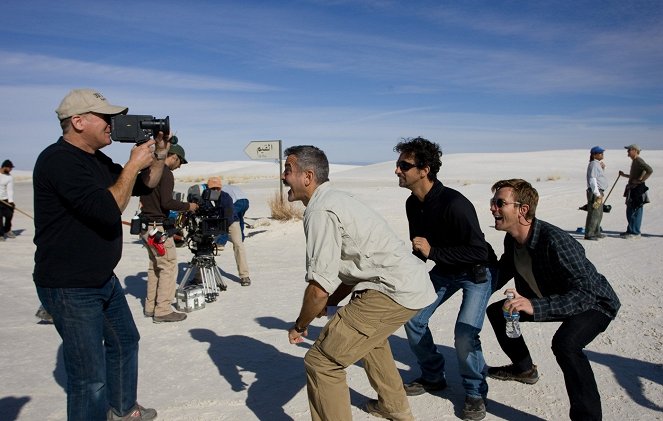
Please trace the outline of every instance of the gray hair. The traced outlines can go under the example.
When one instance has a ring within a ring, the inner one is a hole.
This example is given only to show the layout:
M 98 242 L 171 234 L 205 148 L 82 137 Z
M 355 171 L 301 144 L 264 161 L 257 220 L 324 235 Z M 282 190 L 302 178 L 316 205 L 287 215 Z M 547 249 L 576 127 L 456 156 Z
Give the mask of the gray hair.
M 300 170 L 304 171 L 308 170 L 313 171 L 316 183 L 319 185 L 325 182 L 329 181 L 329 165 L 328 160 L 324 152 L 320 149 L 314 146 L 308 145 L 300 145 L 287 148 L 283 153 L 286 158 L 290 155 L 297 157 L 297 165 Z

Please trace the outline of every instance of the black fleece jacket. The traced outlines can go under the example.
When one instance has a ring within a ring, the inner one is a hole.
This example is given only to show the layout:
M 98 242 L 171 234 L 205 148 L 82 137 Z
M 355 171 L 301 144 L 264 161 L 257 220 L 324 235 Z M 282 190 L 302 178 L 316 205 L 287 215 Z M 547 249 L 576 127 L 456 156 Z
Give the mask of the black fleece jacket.
M 492 247 L 486 240 L 480 227 L 475 209 L 471 202 L 459 192 L 444 185 L 437 179 L 422 203 L 414 194 L 406 200 L 406 210 L 409 223 L 410 239 L 417 237 L 425 237 L 431 246 L 428 258 L 436 262 L 432 272 L 442 275 L 458 274 L 469 270 L 477 264 L 492 266 L 496 265 L 497 259 Z M 428 260 L 419 252 L 412 252 L 424 261 Z

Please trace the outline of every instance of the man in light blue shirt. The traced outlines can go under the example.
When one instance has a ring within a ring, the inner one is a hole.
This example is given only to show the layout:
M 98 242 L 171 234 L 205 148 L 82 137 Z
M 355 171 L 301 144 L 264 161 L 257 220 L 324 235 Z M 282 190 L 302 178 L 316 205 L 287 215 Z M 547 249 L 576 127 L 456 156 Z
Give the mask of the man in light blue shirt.
M 584 239 L 589 240 L 597 240 L 606 236 L 600 232 L 600 226 L 603 214 L 604 192 L 607 186 L 607 180 L 604 173 L 604 164 L 602 160 L 604 156 L 604 149 L 599 146 L 594 146 L 590 151 L 589 163 L 587 169 L 587 214 Z

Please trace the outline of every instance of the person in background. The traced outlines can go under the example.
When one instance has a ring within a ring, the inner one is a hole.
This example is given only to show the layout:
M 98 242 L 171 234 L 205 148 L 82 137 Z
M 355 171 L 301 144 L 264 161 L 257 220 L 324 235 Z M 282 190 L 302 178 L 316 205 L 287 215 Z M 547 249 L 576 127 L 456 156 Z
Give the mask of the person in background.
M 172 234 L 168 229 L 168 218 L 171 210 L 176 211 L 190 211 L 195 212 L 198 208 L 198 204 L 182 202 L 174 199 L 173 195 L 174 187 L 174 179 L 173 172 L 186 162 L 184 148 L 173 138 L 177 144 L 171 145 L 166 158 L 162 177 L 156 188 L 150 193 L 141 197 L 140 201 L 142 205 L 141 219 L 147 224 L 147 229 L 141 233 L 141 237 L 146 247 L 149 259 L 147 282 L 147 292 L 145 301 L 144 316 L 153 318 L 153 323 L 178 322 L 187 318 L 187 314 L 175 312 L 171 305 L 175 296 L 178 270 L 176 248 Z M 158 244 L 152 244 L 158 236 Z
M 503 293 L 514 293 L 514 300 L 500 300 L 488 306 L 487 314 L 500 346 L 511 361 L 510 365 L 488 368 L 488 377 L 534 385 L 539 380 L 538 372 L 522 335 L 513 339 L 507 336 L 504 312 L 520 312 L 520 322 L 562 322 L 552 339 L 552 351 L 561 369 L 570 403 L 570 420 L 601 420 L 602 416 L 600 397 L 592 368 L 583 349 L 608 327 L 620 308 L 619 299 L 607 280 L 586 257 L 583 246 L 565 231 L 535 217 L 539 193 L 524 179 L 499 180 L 492 187 L 493 197 L 490 201 L 490 210 L 495 220 L 495 229 L 506 232 L 504 240 L 504 253 L 500 260 L 498 289 L 502 288 L 510 279 L 515 278 L 515 287 L 506 289 Z
M 239 219 L 237 213 L 235 212 L 231 196 L 222 189 L 222 182 L 220 177 L 210 177 L 207 183 L 207 188 L 221 192 L 217 206 L 226 209 L 232 209 L 232 217 L 228 224 L 228 234 L 233 245 L 233 250 L 239 276 L 241 286 L 250 286 L 251 282 L 245 248 L 239 223 Z
M 653 169 L 640 156 L 641 149 L 637 144 L 632 144 L 624 147 L 627 151 L 627 155 L 632 161 L 629 173 L 625 173 L 620 170 L 618 175 L 629 178 L 624 194 L 626 198 L 626 206 L 627 228 L 625 232 L 621 234 L 621 238 L 639 238 L 641 234 L 641 227 L 644 209 L 643 205 L 649 202 L 645 181 L 652 175 Z
M 10 174 L 14 167 L 13 163 L 9 160 L 5 160 L 2 164 L 0 171 L 0 241 L 5 241 L 5 238 L 15 238 L 15 235 L 11 228 L 14 211 L 14 187 L 13 176 Z
M 416 314 L 405 326 L 410 348 L 417 358 L 421 371 L 420 377 L 404 385 L 407 395 L 414 396 L 446 388 L 445 359 L 436 347 L 428 323 L 435 311 L 458 291 L 462 291 L 462 299 L 454 328 L 454 342 L 459 370 L 465 392 L 463 418 L 467 420 L 480 420 L 486 417 L 485 401 L 487 397 L 488 389 L 484 368 L 485 364 L 479 336 L 482 328 L 487 304 L 493 291 L 492 281 L 497 259 L 492 247 L 487 243 L 481 230 L 475 208 L 469 200 L 459 192 L 442 184 L 437 175 L 441 165 L 442 152 L 439 145 L 420 137 L 399 142 L 393 150 L 399 154 L 395 170 L 400 186 L 412 192 L 405 203 L 413 254 L 423 261 L 431 260 L 436 264 L 430 272 L 430 282 L 438 295 L 436 301 Z
M 244 217 L 246 213 L 249 208 L 249 202 L 248 198 L 241 188 L 236 185 L 230 184 L 226 184 L 223 188 L 223 190 L 230 195 L 233 201 L 233 206 L 236 213 L 238 217 L 242 236 L 242 242 L 245 238 L 245 222 Z
M 601 232 L 600 227 L 603 215 L 604 192 L 607 187 L 607 180 L 604 173 L 604 169 L 605 165 L 602 161 L 604 157 L 604 149 L 599 146 L 595 146 L 590 149 L 589 163 L 587 169 L 586 176 L 587 188 L 586 192 L 587 202 L 587 213 L 584 238 L 587 240 L 598 240 L 605 237 Z
M 100 150 L 111 144 L 111 116 L 128 112 L 126 107 L 111 105 L 101 93 L 90 89 L 74 89 L 66 95 L 56 110 L 63 134 L 57 142 L 45 148 L 37 159 L 33 172 L 35 238 L 36 251 L 33 277 L 40 301 L 50 315 L 61 338 L 67 382 L 67 419 L 85 421 L 116 420 L 153 420 L 158 415 L 154 409 L 145 408 L 137 403 L 138 356 L 139 335 L 121 285 L 113 271 L 122 255 L 123 233 L 121 217 L 131 197 L 148 193 L 160 180 L 168 150 L 167 134 L 160 132 L 156 137 L 131 148 L 129 159 L 124 167 L 114 162 Z
M 350 194 L 336 190 L 328 183 L 329 163 L 323 151 L 313 146 L 294 146 L 283 151 L 286 158 L 282 180 L 289 187 L 288 202 L 301 201 L 306 207 L 303 224 L 306 238 L 306 287 L 299 315 L 287 334 L 290 344 L 301 343 L 308 332 L 308 326 L 316 316 L 326 314 L 327 306 L 334 306 L 352 293 L 350 301 L 331 318 L 304 357 L 310 411 L 312 420 L 352 421 L 350 395 L 346 381 L 345 369 L 361 359 L 372 388 L 378 393 L 378 399 L 366 402 L 365 410 L 375 416 L 401 421 L 414 420 L 387 338 L 421 309 L 434 301 L 435 294 L 426 274 L 426 265 L 413 256 L 407 246 L 394 232 L 380 215 Z

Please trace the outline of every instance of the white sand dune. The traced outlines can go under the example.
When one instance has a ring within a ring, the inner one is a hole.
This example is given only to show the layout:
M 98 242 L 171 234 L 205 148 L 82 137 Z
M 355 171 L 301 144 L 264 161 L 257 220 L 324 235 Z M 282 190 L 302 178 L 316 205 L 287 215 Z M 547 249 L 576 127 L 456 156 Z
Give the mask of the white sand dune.
M 147 263 L 146 252 L 126 228 L 123 257 L 116 271 L 126 288 L 127 298 L 142 336 L 139 373 L 139 402 L 158 410 L 160 420 L 309 420 L 303 360 L 310 341 L 298 346 L 288 344 L 286 331 L 298 314 L 304 287 L 304 239 L 301 221 L 279 222 L 271 220 L 267 201 L 279 189 L 278 162 L 237 161 L 216 163 L 192 162 L 176 172 L 178 191 L 185 192 L 189 184 L 220 174 L 229 182 L 237 182 L 249 197 L 251 206 L 246 216 L 255 226 L 247 231 L 246 244 L 253 283 L 250 287 L 240 287 L 230 243 L 216 259 L 228 282 L 228 290 L 203 310 L 191 313 L 183 323 L 157 325 L 142 317 Z M 608 237 L 598 242 L 581 241 L 590 259 L 609 280 L 623 303 L 616 321 L 587 348 L 602 396 L 604 420 L 663 419 L 663 262 L 663 151 L 645 151 L 641 155 L 655 170 L 649 181 L 651 204 L 646 205 L 641 240 L 622 240 L 618 236 L 626 227 L 622 194 L 626 179 L 620 179 L 608 201 L 613 207 L 601 224 Z M 33 314 L 39 305 L 32 279 L 34 221 L 18 212 L 13 220 L 18 237 L 0 244 L 0 284 L 2 288 L 0 362 L 0 420 L 61 420 L 66 418 L 65 376 L 59 335 L 51 325 L 38 324 Z M 533 183 L 541 195 L 537 216 L 559 226 L 578 238 L 575 229 L 584 225 L 585 213 L 576 209 L 584 203 L 587 150 L 526 153 L 444 155 L 440 177 L 444 183 L 463 192 L 475 205 L 486 237 L 500 255 L 503 234 L 494 230 L 488 207 L 491 183 L 501 178 L 522 177 Z M 489 380 L 490 390 L 487 420 L 559 420 L 568 418 L 568 403 L 563 378 L 550 349 L 550 340 L 559 323 L 524 324 L 523 332 L 542 377 L 535 386 Z M 353 192 L 383 214 L 405 242 L 408 236 L 404 202 L 409 192 L 398 187 L 393 162 L 363 166 L 333 166 L 331 178 L 336 187 Z M 419 420 L 454 420 L 460 413 L 464 395 L 453 349 L 453 325 L 461 298 L 456 296 L 438 310 L 430 322 L 435 339 L 447 359 L 448 389 L 435 395 L 428 394 L 409 399 L 414 413 Z M 361 367 L 353 366 L 347 370 L 355 420 L 374 419 L 358 408 L 365 399 L 376 397 Z M 397 363 L 405 380 L 417 376 L 419 372 L 401 329 L 390 339 Z M 485 358 L 489 365 L 508 364 L 487 321 L 481 334 Z M 30 171 L 17 171 L 17 206 L 28 215 L 33 213 Z M 628 171 L 630 162 L 624 150 L 607 150 L 606 157 L 608 179 L 612 185 L 620 169 Z M 185 248 L 178 249 L 181 277 L 193 255 Z M 310 330 L 312 340 L 326 321 L 318 318 Z M 137 208 L 135 199 L 124 214 L 127 221 Z M 502 297 L 498 291 L 491 300 Z

